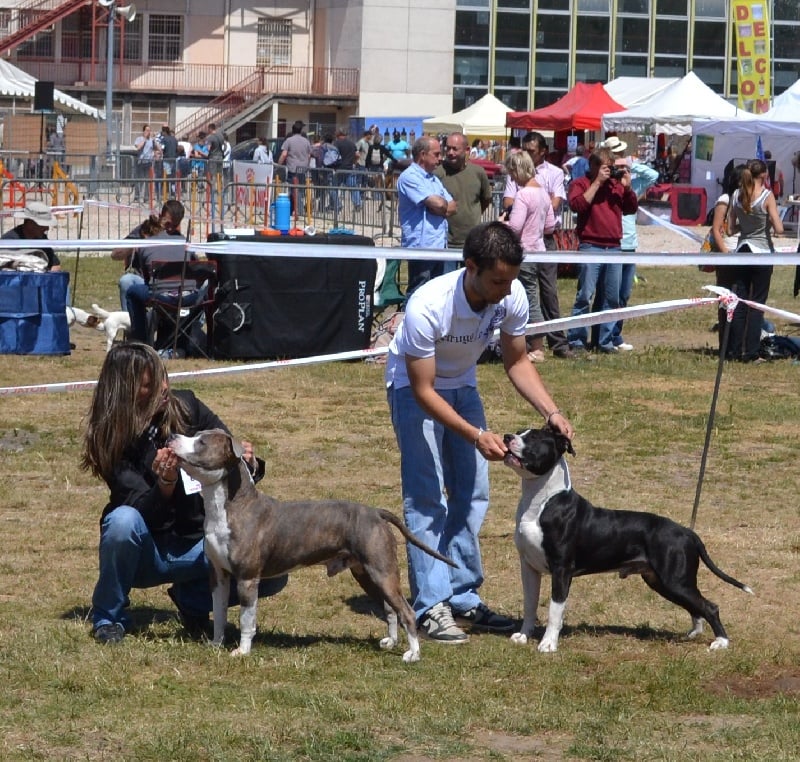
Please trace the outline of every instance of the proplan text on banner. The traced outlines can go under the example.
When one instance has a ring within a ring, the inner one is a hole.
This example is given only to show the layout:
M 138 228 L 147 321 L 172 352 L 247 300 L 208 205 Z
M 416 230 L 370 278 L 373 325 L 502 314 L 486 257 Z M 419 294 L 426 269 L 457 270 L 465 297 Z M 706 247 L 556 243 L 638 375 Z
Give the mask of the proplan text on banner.
M 771 90 L 770 71 L 771 54 L 767 0 L 733 0 L 731 5 L 736 33 L 738 77 L 739 82 L 738 104 L 743 110 L 753 113 L 763 113 L 769 110 Z

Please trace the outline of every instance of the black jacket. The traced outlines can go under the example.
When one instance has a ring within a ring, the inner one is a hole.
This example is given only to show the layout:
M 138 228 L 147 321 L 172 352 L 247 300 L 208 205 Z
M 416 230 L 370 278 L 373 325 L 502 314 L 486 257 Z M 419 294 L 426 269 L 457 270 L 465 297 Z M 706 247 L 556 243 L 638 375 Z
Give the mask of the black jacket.
M 199 539 L 203 533 L 204 508 L 201 493 L 186 495 L 180 475 L 171 497 L 164 499 L 151 467 L 158 448 L 165 446 L 166 442 L 155 438 L 149 430 L 126 450 L 108 485 L 110 489 L 109 501 L 103 512 L 103 518 L 116 507 L 126 505 L 136 508 L 141 514 L 152 533 L 172 532 L 180 536 Z M 173 392 L 184 404 L 189 412 L 189 424 L 184 434 L 190 437 L 202 430 L 215 428 L 228 429 L 216 415 L 189 390 L 178 390 Z M 258 478 L 263 475 L 263 467 L 260 461 Z

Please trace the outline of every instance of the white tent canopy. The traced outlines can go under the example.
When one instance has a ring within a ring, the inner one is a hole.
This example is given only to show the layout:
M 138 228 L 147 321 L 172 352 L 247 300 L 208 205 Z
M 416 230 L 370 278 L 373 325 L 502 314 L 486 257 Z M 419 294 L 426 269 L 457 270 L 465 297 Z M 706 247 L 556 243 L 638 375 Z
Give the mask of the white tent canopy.
M 701 81 L 692 71 L 647 101 L 624 111 L 603 115 L 602 126 L 605 131 L 645 132 L 678 135 L 692 135 L 692 121 L 698 119 L 753 119 L 757 117 L 740 109 L 735 105 L 729 103 Z
M 640 77 L 622 76 L 614 79 L 603 86 L 612 98 L 627 109 L 637 106 L 649 100 L 669 86 L 678 81 L 679 77 Z
M 28 99 L 34 99 L 36 78 L 5 60 L 0 59 L 0 96 Z M 66 111 L 88 115 L 95 119 L 103 118 L 99 110 L 88 105 L 79 100 L 68 95 L 58 89 L 54 89 L 54 101 L 60 104 Z
M 798 143 L 798 130 L 796 122 L 776 122 L 765 118 L 763 114 L 760 118 L 744 121 L 734 120 L 710 121 L 704 120 L 693 123 L 693 151 L 691 185 L 706 187 L 709 205 L 721 194 L 721 187 L 717 180 L 722 180 L 725 166 L 732 158 L 735 162 L 756 158 L 757 142 L 760 136 L 764 152 L 769 151 L 776 164 L 776 176 L 782 173 L 784 181 L 783 197 L 797 192 L 800 180 L 792 160 L 800 147 Z
M 773 121 L 789 122 L 792 121 L 796 122 L 800 120 L 800 79 L 780 95 L 775 97 L 772 108 L 765 113 L 761 115 L 761 118 Z
M 444 116 L 432 117 L 423 121 L 423 128 L 426 133 L 435 134 L 462 131 L 465 135 L 484 137 L 506 137 L 506 114 L 512 110 L 491 93 L 487 93 L 472 105 L 458 112 Z

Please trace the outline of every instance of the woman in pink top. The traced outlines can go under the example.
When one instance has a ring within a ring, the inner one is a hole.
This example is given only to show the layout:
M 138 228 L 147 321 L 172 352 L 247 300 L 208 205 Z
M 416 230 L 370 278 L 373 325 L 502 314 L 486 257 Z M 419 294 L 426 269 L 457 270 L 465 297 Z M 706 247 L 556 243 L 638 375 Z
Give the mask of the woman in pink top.
M 511 210 L 506 216 L 506 222 L 519 236 L 525 253 L 544 252 L 546 249 L 543 237 L 545 233 L 551 233 L 555 226 L 555 218 L 550 197 L 546 190 L 536 182 L 534 164 L 527 152 L 519 152 L 508 155 L 505 164 L 506 171 L 518 187 Z M 525 288 L 529 305 L 529 323 L 539 323 L 544 321 L 539 301 L 537 264 L 526 259 L 520 268 L 519 279 Z M 544 361 L 544 334 L 528 337 L 529 351 L 528 356 L 531 361 L 536 363 Z

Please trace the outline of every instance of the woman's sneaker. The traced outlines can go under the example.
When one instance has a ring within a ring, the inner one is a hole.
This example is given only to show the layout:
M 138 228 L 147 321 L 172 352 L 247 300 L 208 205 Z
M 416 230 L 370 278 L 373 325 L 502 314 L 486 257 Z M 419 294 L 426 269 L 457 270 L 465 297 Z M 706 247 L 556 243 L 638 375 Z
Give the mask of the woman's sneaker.
M 440 602 L 429 609 L 420 619 L 418 628 L 421 635 L 428 639 L 447 644 L 459 644 L 468 642 L 469 638 L 467 634 L 455 624 L 451 608 L 446 602 Z
M 455 618 L 461 622 L 469 624 L 472 630 L 479 631 L 501 633 L 505 633 L 513 631 L 515 627 L 515 622 L 510 618 L 494 612 L 482 602 L 474 608 L 466 612 L 456 614 Z

